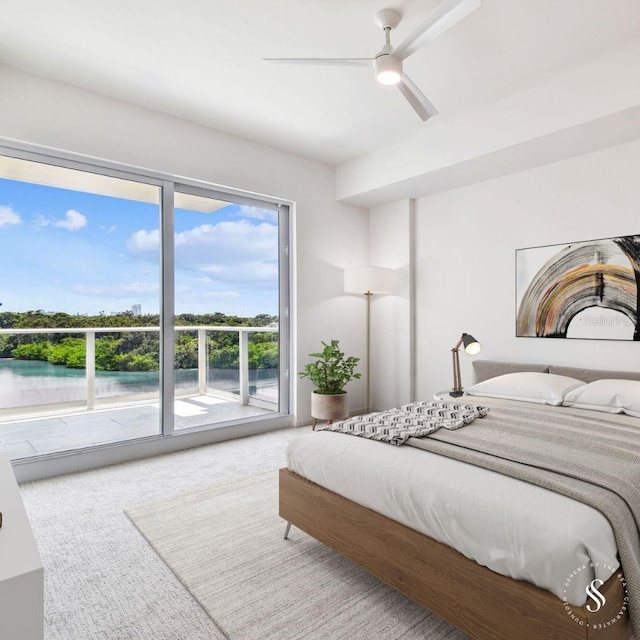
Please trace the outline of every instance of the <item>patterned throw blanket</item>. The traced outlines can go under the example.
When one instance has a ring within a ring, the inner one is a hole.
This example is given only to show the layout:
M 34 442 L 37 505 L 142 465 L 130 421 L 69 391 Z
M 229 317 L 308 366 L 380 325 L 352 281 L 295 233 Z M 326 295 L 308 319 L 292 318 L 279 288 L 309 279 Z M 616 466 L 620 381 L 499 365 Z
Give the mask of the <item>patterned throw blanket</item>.
M 436 401 L 432 402 L 417 402 L 402 406 L 386 411 L 357 416 L 334 424 L 322 427 L 318 430 L 329 430 L 386 442 L 396 445 L 402 445 L 411 437 L 422 437 L 433 433 L 439 429 L 455 430 L 470 423 L 477 418 L 485 416 L 489 410 L 485 407 L 480 407 L 470 404 L 458 404 L 447 402 Z

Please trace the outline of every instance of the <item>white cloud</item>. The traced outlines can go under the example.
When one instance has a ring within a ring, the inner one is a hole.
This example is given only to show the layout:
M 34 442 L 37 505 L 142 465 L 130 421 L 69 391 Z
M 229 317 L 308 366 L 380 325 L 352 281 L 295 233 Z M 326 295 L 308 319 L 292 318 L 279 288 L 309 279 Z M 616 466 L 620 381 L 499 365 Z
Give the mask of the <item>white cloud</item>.
M 240 292 L 228 290 L 230 291 L 197 291 L 197 299 L 201 299 L 203 298 L 209 301 L 217 301 L 234 300 L 240 297 Z
M 53 226 L 66 229 L 70 231 L 76 231 L 87 225 L 87 218 L 82 214 L 72 209 L 71 209 L 66 212 L 64 219 L 55 221 L 53 222 Z
M 246 219 L 237 221 L 226 221 L 213 225 L 202 225 L 175 235 L 175 258 L 176 268 L 200 272 L 208 275 L 214 283 L 229 282 L 236 284 L 244 283 L 251 285 L 273 283 L 277 280 L 278 238 L 278 227 L 268 223 L 253 224 Z M 127 246 L 132 255 L 157 261 L 160 243 L 159 230 L 140 230 L 134 233 L 129 240 Z
M 255 225 L 245 220 L 235 222 L 227 221 L 212 225 L 203 225 L 187 231 L 176 234 L 175 241 L 176 262 L 205 272 L 210 264 L 238 264 L 253 260 L 270 260 L 277 257 L 278 228 L 265 223 Z
M 117 226 L 115 224 L 108 227 L 102 225 L 101 224 L 100 229 L 105 232 L 105 235 L 109 235 L 117 230 Z
M 111 285 L 102 286 L 78 285 L 73 285 L 72 290 L 78 293 L 86 295 L 97 295 L 109 297 L 118 297 L 124 295 L 153 293 L 158 291 L 159 287 L 158 283 L 150 282 L 134 282 L 130 283 L 115 283 Z
M 44 227 L 49 226 L 52 222 L 52 221 L 41 214 L 37 214 L 34 220 L 34 223 L 36 227 Z
M 225 300 L 234 299 L 240 298 L 240 293 L 236 291 L 212 291 L 205 294 L 205 297 L 212 299 L 220 300 L 221 299 Z
M 249 262 L 251 263 L 228 265 L 211 265 L 203 270 L 209 274 L 213 282 L 220 281 L 235 283 L 243 283 L 252 284 L 258 286 L 277 282 L 278 274 L 278 267 L 277 263 L 263 262 Z
M 0 227 L 8 225 L 14 225 L 21 224 L 22 221 L 19 214 L 12 209 L 11 207 L 7 206 L 0 206 Z
M 236 213 L 239 217 L 251 219 L 262 220 L 277 224 L 278 220 L 278 215 L 277 211 L 260 208 L 246 205 L 242 205 Z
M 70 208 L 66 213 L 64 218 L 56 220 L 51 218 L 48 218 L 41 214 L 36 215 L 34 222 L 36 227 L 46 227 L 51 225 L 55 227 L 66 229 L 70 231 L 76 231 L 85 226 L 88 222 L 86 216 Z
M 143 230 L 136 231 L 127 242 L 127 247 L 132 254 L 137 255 L 141 255 L 147 253 L 154 253 L 157 257 L 160 245 L 160 233 L 158 229 L 149 231 Z

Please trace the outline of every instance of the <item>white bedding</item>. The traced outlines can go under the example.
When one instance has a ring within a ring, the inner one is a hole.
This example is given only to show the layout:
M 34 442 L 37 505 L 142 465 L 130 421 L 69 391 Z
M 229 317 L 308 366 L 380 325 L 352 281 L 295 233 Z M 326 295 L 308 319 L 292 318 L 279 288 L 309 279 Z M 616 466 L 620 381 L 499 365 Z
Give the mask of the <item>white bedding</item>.
M 589 506 L 543 488 L 485 469 L 408 446 L 397 447 L 386 443 L 328 431 L 317 431 L 292 440 L 287 450 L 287 465 L 290 470 L 346 498 L 371 509 L 452 547 L 480 564 L 509 577 L 528 581 L 553 593 L 573 605 L 582 606 L 586 600 L 586 586 L 595 578 L 606 581 L 619 565 L 615 540 L 610 524 L 600 512 Z

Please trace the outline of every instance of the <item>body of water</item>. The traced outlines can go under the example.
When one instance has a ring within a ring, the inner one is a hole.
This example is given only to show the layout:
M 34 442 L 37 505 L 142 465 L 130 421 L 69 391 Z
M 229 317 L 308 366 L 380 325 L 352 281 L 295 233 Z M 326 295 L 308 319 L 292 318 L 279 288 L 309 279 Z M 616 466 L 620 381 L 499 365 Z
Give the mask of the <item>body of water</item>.
M 0 409 L 4 409 L 57 403 L 86 401 L 87 393 L 85 371 L 81 369 L 72 369 L 42 361 L 17 360 L 10 358 L 0 358 Z M 142 394 L 154 393 L 159 395 L 159 372 L 111 372 L 97 371 L 95 380 L 96 398 L 112 398 Z M 208 385 L 213 388 L 233 392 L 238 392 L 239 380 L 238 370 L 230 369 L 208 369 Z M 278 370 L 250 370 L 251 392 L 255 393 L 262 386 L 278 385 Z M 175 385 L 177 389 L 197 388 L 198 373 L 196 369 L 175 370 Z

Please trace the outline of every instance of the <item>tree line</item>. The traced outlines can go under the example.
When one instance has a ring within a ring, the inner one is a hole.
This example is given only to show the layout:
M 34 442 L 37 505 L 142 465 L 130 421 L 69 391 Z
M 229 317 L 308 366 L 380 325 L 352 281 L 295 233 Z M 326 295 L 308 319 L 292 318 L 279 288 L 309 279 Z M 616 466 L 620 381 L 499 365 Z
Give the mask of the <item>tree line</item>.
M 158 331 L 146 332 L 127 332 L 126 327 L 159 327 L 159 316 L 155 314 L 136 315 L 128 311 L 115 314 L 73 315 L 62 312 L 51 313 L 39 310 L 18 313 L 14 312 L 0 312 L 0 329 L 21 329 L 110 328 L 122 328 L 123 331 L 95 335 L 95 367 L 101 371 L 157 371 L 159 367 L 160 339 Z M 0 335 L 0 357 L 27 360 L 39 360 L 78 369 L 86 368 L 85 335 L 56 333 L 44 334 Z M 207 360 L 209 368 L 238 368 L 239 346 L 239 333 L 209 330 L 207 334 Z M 252 318 L 226 315 L 218 312 L 211 314 L 180 314 L 175 317 L 175 326 L 268 326 L 278 321 L 277 315 L 260 314 Z M 251 332 L 248 338 L 249 369 L 270 369 L 278 367 L 278 332 Z M 175 333 L 175 366 L 179 369 L 193 369 L 198 367 L 198 347 L 197 332 L 184 330 Z

